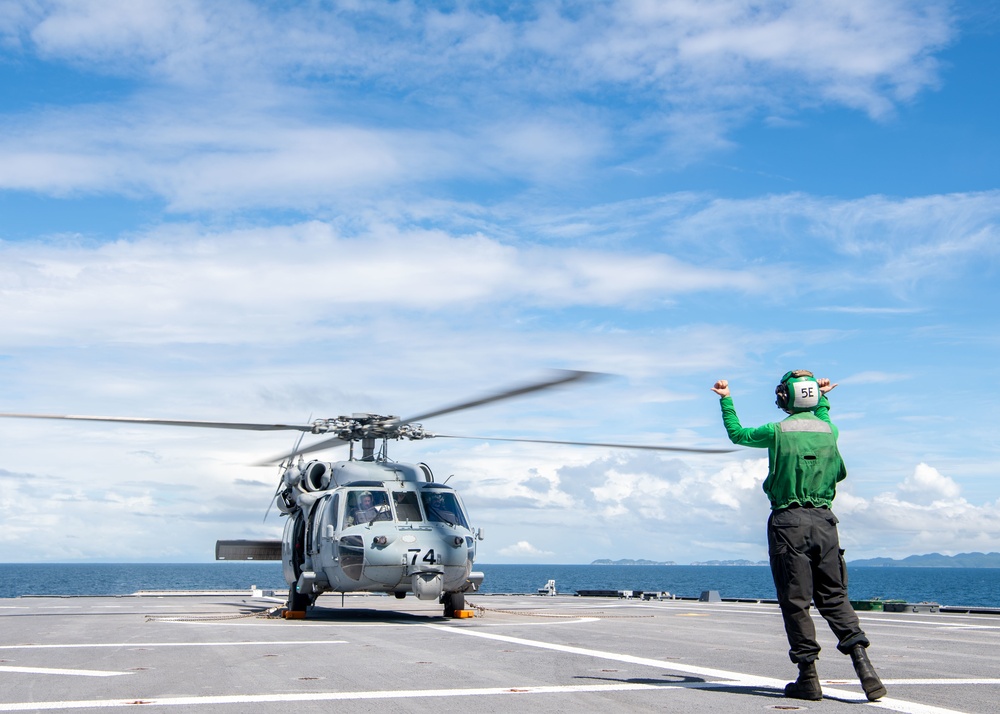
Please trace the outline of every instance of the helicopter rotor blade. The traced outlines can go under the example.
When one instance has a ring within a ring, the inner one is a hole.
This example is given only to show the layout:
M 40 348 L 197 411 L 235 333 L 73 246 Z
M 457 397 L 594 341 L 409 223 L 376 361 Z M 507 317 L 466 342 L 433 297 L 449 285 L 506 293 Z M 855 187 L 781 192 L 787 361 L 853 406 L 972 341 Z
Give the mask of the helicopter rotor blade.
M 555 370 L 552 377 L 544 381 L 531 383 L 484 396 L 473 400 L 453 405 L 415 416 L 393 423 L 400 426 L 411 423 L 488 404 L 579 381 L 594 379 L 606 376 L 601 373 L 571 370 Z
M 13 413 L 0 413 L 0 417 L 54 420 L 67 420 L 158 425 L 241 430 L 264 431 L 295 430 L 305 432 L 312 432 L 313 425 L 299 425 L 229 422 L 182 420 L 173 420 L 131 417 L 65 415 Z
M 732 453 L 738 449 L 724 448 L 709 448 L 630 444 L 552 440 L 520 438 L 509 438 L 482 436 L 465 436 L 442 434 L 426 434 L 428 438 L 476 439 L 474 440 L 564 445 L 616 448 L 635 450 L 664 451 L 677 452 L 714 454 L 723 453 Z
M 280 482 L 275 492 L 270 500 L 261 523 L 265 523 L 268 516 L 271 508 L 274 504 L 281 490 L 281 484 Z
M 299 455 L 341 446 L 351 442 L 337 437 L 333 437 L 313 443 L 301 449 L 297 446 L 295 450 L 287 453 L 259 461 L 252 464 L 254 466 L 272 466 Z
M 271 508 L 274 504 L 284 485 L 283 478 L 284 473 L 287 468 L 291 467 L 294 457 L 294 455 L 280 461 L 279 470 L 279 481 L 271 500 L 269 503 L 264 515 L 263 521 L 265 523 Z M 305 434 L 301 433 L 298 437 L 295 444 L 295 451 L 297 453 Z M 310 415 L 310 422 L 312 419 L 312 415 Z

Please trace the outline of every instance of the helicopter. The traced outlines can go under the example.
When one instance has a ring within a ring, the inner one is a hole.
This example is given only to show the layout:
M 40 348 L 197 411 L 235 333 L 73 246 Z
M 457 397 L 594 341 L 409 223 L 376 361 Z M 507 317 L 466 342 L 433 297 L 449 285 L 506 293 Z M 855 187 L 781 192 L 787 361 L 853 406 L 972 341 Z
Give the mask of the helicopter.
M 427 463 L 406 464 L 388 458 L 388 441 L 450 438 L 702 453 L 725 453 L 733 449 L 700 448 L 443 434 L 426 431 L 421 422 L 431 418 L 602 376 L 595 372 L 560 370 L 546 378 L 407 418 L 363 413 L 314 420 L 305 425 L 180 420 L 131 417 L 0 413 L 5 418 L 73 420 L 258 431 L 292 430 L 302 432 L 293 451 L 254 464 L 279 466 L 280 477 L 272 502 L 286 519 L 281 540 L 218 540 L 215 554 L 216 560 L 280 560 L 288 591 L 285 616 L 302 616 L 323 592 L 387 592 L 402 600 L 410 593 L 420 600 L 440 602 L 446 617 L 465 616 L 465 596 L 480 589 L 485 575 L 473 569 L 478 542 L 484 538 L 482 528 L 474 528 L 457 489 L 437 481 Z M 347 461 L 306 460 L 304 455 L 345 445 L 349 448 Z M 326 435 L 322 440 L 303 446 L 301 441 L 306 434 Z

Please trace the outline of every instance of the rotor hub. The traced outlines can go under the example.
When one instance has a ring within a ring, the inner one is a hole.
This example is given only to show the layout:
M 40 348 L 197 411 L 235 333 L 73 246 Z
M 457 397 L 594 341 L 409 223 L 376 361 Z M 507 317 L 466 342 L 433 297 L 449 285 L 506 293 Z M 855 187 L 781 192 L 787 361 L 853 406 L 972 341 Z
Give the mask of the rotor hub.
M 311 433 L 332 435 L 346 442 L 354 442 L 369 439 L 398 439 L 420 440 L 429 436 L 422 425 L 413 423 L 401 423 L 399 416 L 368 414 L 354 414 L 350 416 L 339 416 L 335 418 L 313 420 Z

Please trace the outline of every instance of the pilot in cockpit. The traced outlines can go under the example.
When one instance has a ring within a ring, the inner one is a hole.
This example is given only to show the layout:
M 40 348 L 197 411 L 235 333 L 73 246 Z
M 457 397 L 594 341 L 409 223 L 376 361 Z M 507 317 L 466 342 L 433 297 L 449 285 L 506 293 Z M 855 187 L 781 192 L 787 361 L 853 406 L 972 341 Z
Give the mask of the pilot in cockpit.
M 358 495 L 356 505 L 352 511 L 350 517 L 349 525 L 357 525 L 369 523 L 376 519 L 380 512 L 375 506 L 373 497 L 371 491 L 364 491 Z
M 426 496 L 424 502 L 429 521 L 437 521 L 455 525 L 459 523 L 459 519 L 450 505 L 446 503 L 444 494 L 436 492 Z

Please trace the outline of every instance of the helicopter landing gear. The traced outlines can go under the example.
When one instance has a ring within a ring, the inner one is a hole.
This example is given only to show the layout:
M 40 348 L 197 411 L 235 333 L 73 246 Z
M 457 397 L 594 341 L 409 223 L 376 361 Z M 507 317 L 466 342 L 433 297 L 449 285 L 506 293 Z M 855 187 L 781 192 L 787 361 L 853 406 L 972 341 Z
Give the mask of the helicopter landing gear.
M 295 584 L 293 584 L 289 587 L 288 598 L 286 606 L 289 611 L 298 612 L 305 612 L 308 607 L 312 604 L 313 598 L 307 594 L 302 594 L 297 592 Z
M 455 617 L 456 611 L 465 609 L 465 598 L 464 593 L 445 593 L 442 598 L 444 606 L 444 617 Z

